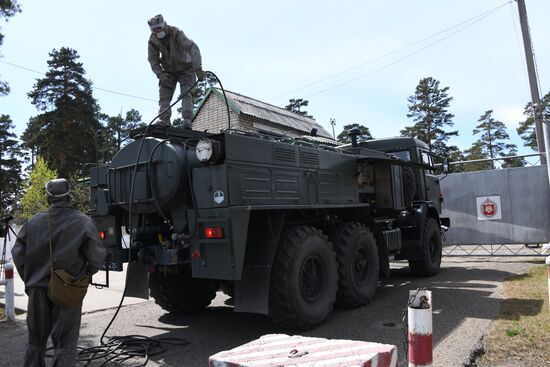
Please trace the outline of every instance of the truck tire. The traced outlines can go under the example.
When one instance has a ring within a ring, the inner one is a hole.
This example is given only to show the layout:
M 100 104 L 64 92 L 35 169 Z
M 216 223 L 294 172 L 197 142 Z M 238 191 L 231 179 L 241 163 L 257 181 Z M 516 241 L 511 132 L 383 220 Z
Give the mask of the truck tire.
M 409 207 L 416 197 L 417 187 L 417 179 L 415 173 L 415 168 L 411 167 L 404 166 L 402 170 L 403 174 L 403 197 L 405 206 Z
M 150 293 L 156 303 L 165 310 L 172 313 L 181 314 L 191 313 L 200 311 L 208 306 L 216 295 L 217 287 L 216 283 L 207 279 L 195 279 L 189 274 L 184 271 L 177 273 L 178 274 L 157 272 L 150 274 L 149 285 Z
M 281 237 L 271 272 L 271 276 L 269 300 L 269 314 L 273 322 L 285 328 L 297 330 L 307 330 L 321 324 L 332 311 L 335 302 L 337 289 L 337 265 L 332 247 L 327 238 L 318 229 L 308 226 L 293 226 L 285 229 Z
M 421 246 L 421 259 L 417 260 L 409 260 L 409 266 L 413 274 L 419 276 L 431 276 L 437 274 L 440 269 L 442 254 L 442 242 L 440 229 L 437 220 L 428 216 L 424 221 L 423 238 Z
M 367 304 L 373 297 L 377 286 L 379 275 L 379 265 L 378 250 L 375 239 L 370 229 L 365 226 L 358 223 L 345 223 L 336 227 L 332 232 L 330 238 L 336 253 L 336 260 L 338 264 L 338 288 L 336 304 L 341 307 L 351 308 L 361 306 Z

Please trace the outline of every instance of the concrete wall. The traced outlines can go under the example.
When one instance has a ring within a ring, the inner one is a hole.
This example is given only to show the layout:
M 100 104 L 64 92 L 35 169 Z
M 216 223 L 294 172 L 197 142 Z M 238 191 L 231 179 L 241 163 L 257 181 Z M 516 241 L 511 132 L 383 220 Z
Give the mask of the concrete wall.
M 451 174 L 441 180 L 440 184 L 444 196 L 443 215 L 451 218 L 451 226 L 446 235 L 445 243 L 450 245 L 465 244 L 500 244 L 523 243 L 545 243 L 550 242 L 550 194 L 547 171 L 545 166 L 529 167 Z M 480 217 L 480 206 L 476 199 L 486 200 L 487 197 L 500 197 L 500 204 L 493 219 Z

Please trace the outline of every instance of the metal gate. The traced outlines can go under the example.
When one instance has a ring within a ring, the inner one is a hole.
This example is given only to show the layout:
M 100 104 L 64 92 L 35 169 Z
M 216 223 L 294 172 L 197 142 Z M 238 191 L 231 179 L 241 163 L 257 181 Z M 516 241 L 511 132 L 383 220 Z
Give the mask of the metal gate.
M 472 248 L 465 249 L 463 245 L 478 245 L 483 251 L 492 254 L 496 251 L 510 250 L 517 255 L 509 244 L 540 244 L 550 242 L 550 191 L 546 166 L 527 167 L 451 174 L 441 179 L 440 183 L 444 198 L 443 215 L 451 219 L 451 226 L 446 234 L 445 245 L 457 247 L 468 253 Z M 522 246 L 527 249 L 534 249 L 533 254 L 540 254 L 536 246 Z

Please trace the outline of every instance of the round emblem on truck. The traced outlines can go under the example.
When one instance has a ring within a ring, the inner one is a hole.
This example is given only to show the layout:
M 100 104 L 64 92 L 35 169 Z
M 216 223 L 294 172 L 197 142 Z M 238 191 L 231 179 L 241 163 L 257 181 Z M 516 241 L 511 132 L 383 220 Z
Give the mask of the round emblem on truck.
M 224 192 L 220 190 L 219 190 L 214 193 L 214 201 L 218 204 L 219 204 L 223 203 L 225 199 L 224 194 Z

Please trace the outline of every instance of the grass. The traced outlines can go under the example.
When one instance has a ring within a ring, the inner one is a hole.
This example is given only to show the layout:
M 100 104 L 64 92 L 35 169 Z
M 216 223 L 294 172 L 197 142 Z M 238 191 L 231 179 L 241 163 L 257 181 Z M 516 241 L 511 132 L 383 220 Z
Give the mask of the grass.
M 550 365 L 550 315 L 548 299 L 548 289 L 547 270 L 545 265 L 531 267 L 529 273 L 509 278 L 504 284 L 504 299 L 501 311 L 484 340 L 485 353 L 479 361 L 479 365 L 492 366 L 505 363 L 507 365 L 511 362 L 525 366 L 542 366 Z
M 0 308 L 0 320 L 1 320 L 3 319 L 5 315 L 4 310 L 3 308 Z

